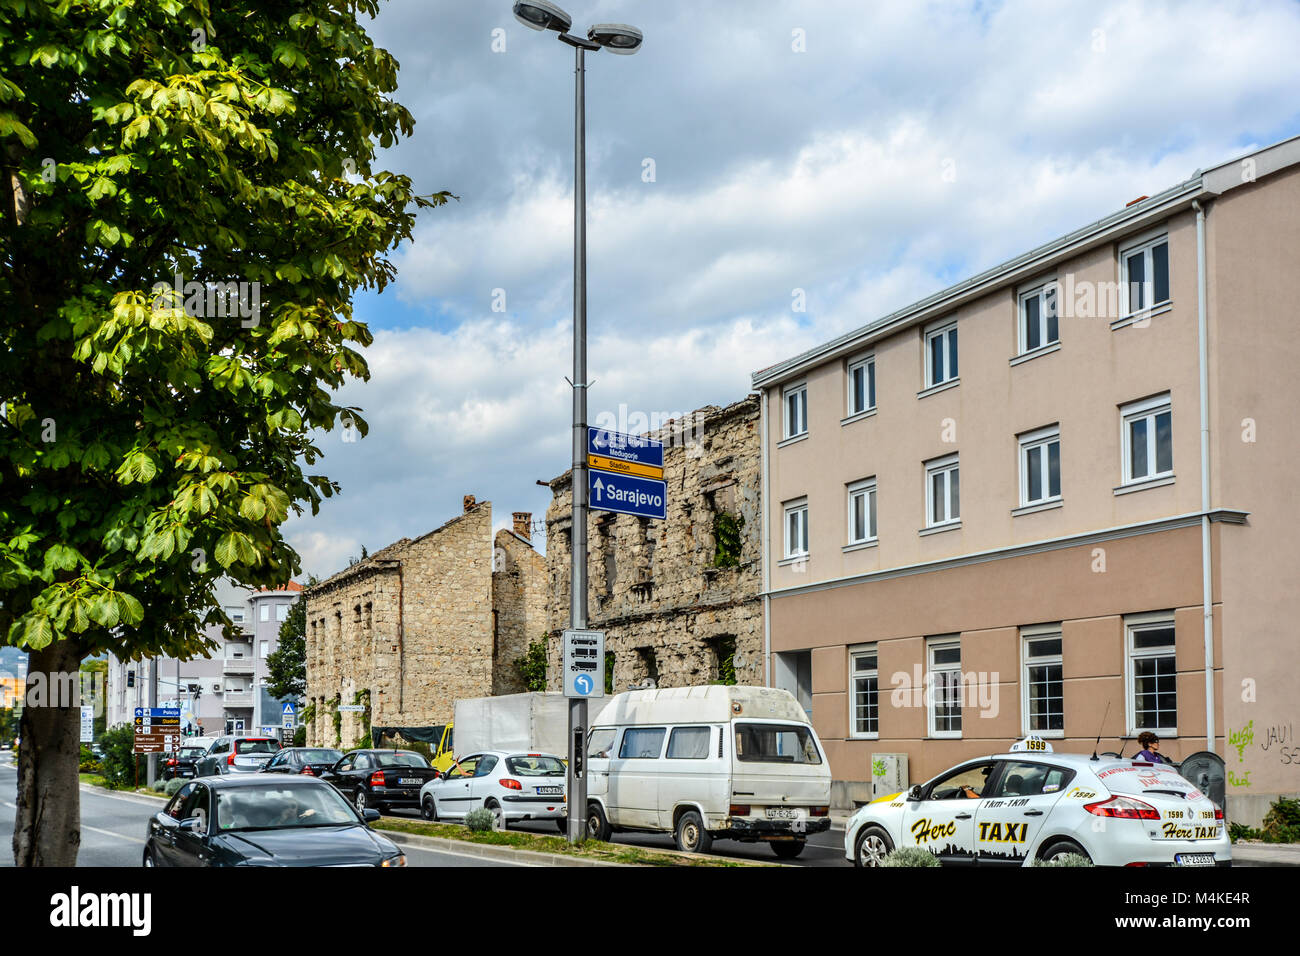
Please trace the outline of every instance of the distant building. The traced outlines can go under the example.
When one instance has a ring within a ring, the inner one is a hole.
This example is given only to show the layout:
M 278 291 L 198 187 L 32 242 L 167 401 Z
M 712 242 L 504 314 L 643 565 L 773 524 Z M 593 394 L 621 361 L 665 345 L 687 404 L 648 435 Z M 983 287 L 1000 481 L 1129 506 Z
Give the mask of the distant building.
M 665 442 L 664 461 L 668 493 L 666 522 L 594 510 L 588 513 L 588 625 L 605 630 L 607 654 L 612 654 L 613 687 L 617 692 L 649 679 L 662 687 L 689 686 L 722 682 L 763 683 L 762 611 L 760 597 L 759 403 L 756 395 L 722 408 L 710 405 L 650 434 Z M 572 540 L 571 472 L 549 482 L 554 496 L 547 513 L 547 554 L 551 643 L 548 667 L 549 688 L 560 689 L 560 634 L 569 623 Z
M 521 692 L 526 689 L 514 663 L 545 630 L 545 564 L 531 543 L 531 514 L 514 513 L 513 529 L 492 532 L 492 504 L 465 495 L 463 513 L 437 529 L 415 539 L 404 538 L 307 590 L 307 692 L 312 719 L 307 727 L 309 745 L 353 745 L 365 734 L 363 713 L 343 711 L 334 720 L 338 705 L 355 705 L 368 691 L 372 727 L 429 728 L 452 720 L 456 699 Z
M 157 666 L 159 706 L 180 706 L 183 724 L 206 736 L 228 733 L 260 733 L 272 728 L 277 734 L 282 726 L 281 704 L 264 689 L 268 674 L 267 657 L 278 648 L 279 631 L 292 605 L 301 597 L 302 585 L 292 581 L 283 588 L 249 591 L 224 580 L 217 587 L 217 599 L 242 634 L 227 641 L 220 626 L 209 626 L 204 633 L 219 645 L 212 656 L 185 661 L 167 657 L 133 662 L 109 657 L 107 718 L 109 727 L 132 721 L 136 707 L 148 706 L 150 667 Z

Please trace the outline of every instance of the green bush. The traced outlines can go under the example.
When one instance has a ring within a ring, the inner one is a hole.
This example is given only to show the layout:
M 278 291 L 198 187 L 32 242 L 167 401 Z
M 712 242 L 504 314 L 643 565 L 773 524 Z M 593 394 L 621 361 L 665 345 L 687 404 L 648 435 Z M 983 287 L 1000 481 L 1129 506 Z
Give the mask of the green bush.
M 494 829 L 495 819 L 495 814 L 485 808 L 478 808 L 468 813 L 465 818 L 465 824 L 469 830 L 476 832 L 482 832 Z
M 1228 825 L 1228 831 L 1230 839 L 1233 843 L 1239 840 L 1258 840 L 1263 839 L 1263 833 L 1261 830 L 1249 827 L 1241 823 L 1233 822 Z
M 306 726 L 300 725 L 295 728 L 291 745 L 295 747 L 302 747 L 306 746 Z
M 940 867 L 941 863 L 935 855 L 928 850 L 920 847 L 905 847 L 897 849 L 886 856 L 880 865 L 884 867 Z
M 1264 841 L 1272 843 L 1291 843 L 1300 842 L 1300 800 L 1281 797 L 1272 804 L 1263 821 L 1262 833 Z
M 1057 856 L 1050 860 L 1036 859 L 1032 865 L 1036 867 L 1091 867 L 1095 864 L 1086 856 L 1075 853 L 1065 853 Z
M 141 779 L 145 776 L 146 761 L 143 755 L 133 754 L 134 740 L 134 727 L 129 724 L 122 724 L 106 731 L 101 738 L 101 744 L 105 753 L 102 763 L 102 770 L 108 786 L 115 788 L 134 788 L 138 772 Z
M 165 783 L 164 791 L 166 795 L 171 796 L 178 792 L 188 781 L 181 778 L 173 778 Z
M 166 781 L 160 777 L 151 784 L 149 786 L 149 790 L 160 793 L 164 792 L 167 785 L 170 781 Z

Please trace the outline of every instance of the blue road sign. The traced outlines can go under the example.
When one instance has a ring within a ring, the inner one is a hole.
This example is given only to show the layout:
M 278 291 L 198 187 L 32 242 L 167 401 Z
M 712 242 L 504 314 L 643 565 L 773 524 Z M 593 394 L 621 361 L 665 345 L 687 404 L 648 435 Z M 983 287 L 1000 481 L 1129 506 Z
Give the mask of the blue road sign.
M 294 716 L 296 713 L 296 708 L 292 702 L 284 702 L 282 709 L 282 715 L 290 717 Z
M 594 689 L 594 681 L 590 675 L 583 673 L 575 676 L 573 680 L 573 688 L 575 693 L 581 696 L 589 696 Z
M 666 481 L 608 472 L 589 470 L 589 503 L 592 508 L 660 520 L 666 519 Z
M 659 468 L 663 468 L 663 443 L 654 439 L 588 426 L 588 454 L 609 457 Z
M 180 708 L 135 708 L 134 715 L 137 718 L 147 717 L 166 718 L 179 718 L 181 714 Z

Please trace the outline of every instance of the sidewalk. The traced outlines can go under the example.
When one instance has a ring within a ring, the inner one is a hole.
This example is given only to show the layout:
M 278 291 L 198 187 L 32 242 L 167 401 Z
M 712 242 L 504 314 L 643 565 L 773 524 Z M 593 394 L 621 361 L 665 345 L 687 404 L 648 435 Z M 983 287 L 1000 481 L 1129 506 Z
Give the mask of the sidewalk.
M 1232 845 L 1233 864 L 1242 864 L 1252 866 L 1269 866 L 1300 867 L 1300 844 L 1280 844 L 1246 843 L 1239 842 Z

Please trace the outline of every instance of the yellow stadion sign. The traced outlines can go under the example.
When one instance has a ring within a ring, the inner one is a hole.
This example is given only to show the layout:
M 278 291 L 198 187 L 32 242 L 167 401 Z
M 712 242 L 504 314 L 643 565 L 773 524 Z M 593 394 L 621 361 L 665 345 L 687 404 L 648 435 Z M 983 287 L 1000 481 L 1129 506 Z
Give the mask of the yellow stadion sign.
M 595 454 L 588 454 L 588 467 L 592 469 L 655 479 L 663 479 L 664 468 L 641 463 L 628 461 Z

